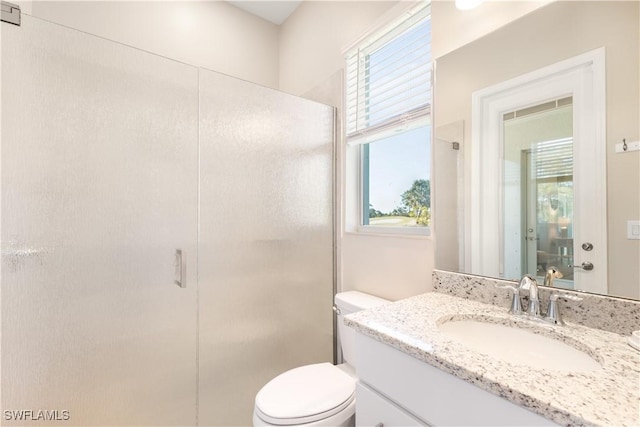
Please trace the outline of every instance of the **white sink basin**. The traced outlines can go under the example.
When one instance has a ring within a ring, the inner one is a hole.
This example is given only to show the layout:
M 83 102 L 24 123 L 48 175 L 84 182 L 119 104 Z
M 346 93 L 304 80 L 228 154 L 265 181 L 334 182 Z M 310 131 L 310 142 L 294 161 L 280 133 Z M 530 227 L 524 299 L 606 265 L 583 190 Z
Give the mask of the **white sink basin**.
M 601 369 L 601 365 L 590 355 L 557 339 L 514 326 L 476 320 L 450 320 L 439 324 L 438 329 L 453 339 L 478 352 L 509 363 L 540 369 L 567 372 L 587 372 Z

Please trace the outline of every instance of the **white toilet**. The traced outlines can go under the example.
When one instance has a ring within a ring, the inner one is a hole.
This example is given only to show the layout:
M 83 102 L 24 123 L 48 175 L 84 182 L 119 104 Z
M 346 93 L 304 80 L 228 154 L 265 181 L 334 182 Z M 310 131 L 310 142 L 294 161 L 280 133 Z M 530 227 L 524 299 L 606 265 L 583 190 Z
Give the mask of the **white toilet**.
M 253 426 L 355 426 L 355 386 L 357 379 L 355 375 L 353 350 L 355 331 L 343 325 L 343 316 L 358 311 L 371 308 L 389 303 L 389 301 L 356 291 L 335 294 L 335 300 L 338 316 L 337 328 L 345 364 L 335 366 L 329 363 L 321 363 L 294 368 L 279 375 L 267 383 L 256 395 L 253 417 Z

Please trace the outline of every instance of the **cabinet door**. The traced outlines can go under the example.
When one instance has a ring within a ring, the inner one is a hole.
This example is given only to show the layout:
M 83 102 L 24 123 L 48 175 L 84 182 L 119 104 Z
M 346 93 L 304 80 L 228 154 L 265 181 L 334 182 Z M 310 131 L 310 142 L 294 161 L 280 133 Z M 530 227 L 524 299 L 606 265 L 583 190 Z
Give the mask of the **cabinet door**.
M 2 145 L 1 149 L 2 339 L 2 411 L 49 410 L 48 416 L 71 419 L 65 425 L 194 425 L 196 420 L 196 277 L 198 93 L 197 69 L 23 14 L 22 27 L 2 23 Z M 176 248 L 182 250 L 188 264 L 186 289 L 174 285 Z M 3 423 L 11 423 L 3 411 Z
M 389 400 L 380 395 L 362 383 L 358 382 L 356 389 L 356 426 L 367 427 L 384 427 L 403 426 L 407 427 L 416 426 L 426 426 L 428 424 L 418 419 L 401 408 Z

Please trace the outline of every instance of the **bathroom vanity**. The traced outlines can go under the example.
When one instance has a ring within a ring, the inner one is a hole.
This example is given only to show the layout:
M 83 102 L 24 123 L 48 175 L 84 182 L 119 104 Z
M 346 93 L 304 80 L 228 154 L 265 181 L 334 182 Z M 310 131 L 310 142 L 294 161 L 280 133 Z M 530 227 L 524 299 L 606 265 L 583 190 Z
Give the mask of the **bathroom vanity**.
M 358 375 L 356 423 L 363 426 L 424 425 L 640 425 L 640 353 L 627 344 L 628 335 L 585 326 L 569 321 L 563 327 L 516 317 L 508 312 L 508 304 L 501 305 L 508 295 L 493 298 L 501 304 L 481 302 L 442 292 L 436 291 L 345 317 L 345 324 L 357 331 L 356 349 L 358 360 Z M 487 330 L 481 328 L 459 336 L 451 333 L 451 325 L 490 326 Z M 476 337 L 480 345 L 489 341 L 498 351 L 484 351 L 473 342 Z M 637 317 L 626 320 L 637 324 L 640 304 L 629 308 Z M 504 291 L 492 287 L 485 290 L 494 296 Z

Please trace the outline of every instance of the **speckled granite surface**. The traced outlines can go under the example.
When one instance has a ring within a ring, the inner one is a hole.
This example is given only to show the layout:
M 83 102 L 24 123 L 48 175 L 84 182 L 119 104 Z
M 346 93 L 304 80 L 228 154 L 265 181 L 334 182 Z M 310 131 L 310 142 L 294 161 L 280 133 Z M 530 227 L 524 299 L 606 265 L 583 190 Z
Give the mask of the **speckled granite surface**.
M 360 332 L 471 383 L 481 388 L 511 401 L 562 425 L 581 426 L 640 426 L 640 353 L 627 345 L 627 336 L 574 324 L 554 326 L 531 321 L 511 315 L 507 312 L 508 302 L 502 307 L 436 292 L 432 292 L 383 306 L 345 316 L 345 324 Z M 586 352 L 600 362 L 602 367 L 594 371 L 566 373 L 550 369 L 538 370 L 523 365 L 505 362 L 472 350 L 438 329 L 438 324 L 451 319 L 458 320 L 472 318 L 508 325 L 516 324 L 540 334 L 554 337 Z
M 539 293 L 542 312 L 546 312 L 550 293 L 555 292 L 569 293 L 581 297 L 582 301 L 576 302 L 559 299 L 558 304 L 562 318 L 566 321 L 580 324 L 586 326 L 622 334 L 630 335 L 634 330 L 640 330 L 640 301 L 599 295 L 540 286 Z M 434 270 L 432 277 L 434 291 L 508 308 L 511 300 L 511 292 L 507 289 L 499 288 L 495 286 L 508 284 L 517 286 L 517 282 L 438 270 Z

